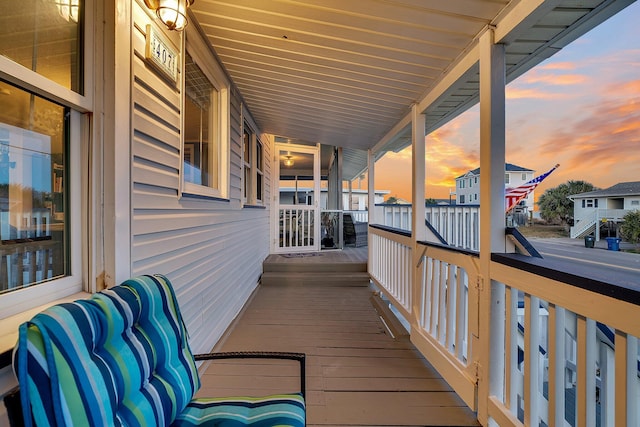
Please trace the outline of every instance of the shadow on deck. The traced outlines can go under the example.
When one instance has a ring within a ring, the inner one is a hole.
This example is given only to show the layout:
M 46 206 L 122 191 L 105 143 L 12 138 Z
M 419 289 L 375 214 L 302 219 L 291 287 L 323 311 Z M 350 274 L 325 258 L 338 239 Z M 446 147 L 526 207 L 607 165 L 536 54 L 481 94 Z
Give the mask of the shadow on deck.
M 251 350 L 303 352 L 307 354 L 307 426 L 463 426 L 478 425 L 476 417 L 429 363 L 420 355 L 407 338 L 392 338 L 370 301 L 373 290 L 369 286 L 349 285 L 337 286 L 333 283 L 312 282 L 294 283 L 260 285 L 217 351 Z M 200 394 L 204 396 L 241 394 L 253 395 L 296 390 L 297 385 L 296 366 L 285 362 L 247 361 L 227 362 L 210 365 L 202 376 L 203 386 Z M 367 252 L 365 248 L 331 253 L 336 263 L 363 262 L 361 254 Z M 286 263 L 301 263 L 308 269 L 308 263 L 320 263 L 320 256 L 285 257 Z

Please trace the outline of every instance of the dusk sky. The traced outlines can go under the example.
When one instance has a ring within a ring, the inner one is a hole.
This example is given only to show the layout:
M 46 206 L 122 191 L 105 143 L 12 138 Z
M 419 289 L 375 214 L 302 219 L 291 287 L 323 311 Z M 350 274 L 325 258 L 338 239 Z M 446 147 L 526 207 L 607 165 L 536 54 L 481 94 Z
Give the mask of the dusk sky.
M 506 106 L 507 134 L 506 161 L 534 170 L 537 177 L 558 163 L 562 166 L 536 188 L 536 200 L 545 190 L 570 180 L 585 180 L 603 189 L 619 182 L 640 181 L 640 24 L 640 4 L 635 3 L 574 42 L 552 57 L 508 85 Z M 479 166 L 479 107 L 475 106 L 445 126 L 427 136 L 426 146 L 427 160 L 426 166 L 427 184 L 426 197 L 447 198 L 455 186 L 455 177 Z M 390 189 L 390 195 L 411 201 L 411 147 L 399 153 L 390 153 L 376 163 L 375 189 Z

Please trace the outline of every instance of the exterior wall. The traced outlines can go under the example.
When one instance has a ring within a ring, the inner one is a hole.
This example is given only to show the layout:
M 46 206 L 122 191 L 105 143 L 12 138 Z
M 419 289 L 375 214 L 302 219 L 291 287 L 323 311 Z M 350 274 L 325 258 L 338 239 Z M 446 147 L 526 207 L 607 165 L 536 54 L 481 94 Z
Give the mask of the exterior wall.
M 597 209 L 601 211 L 601 215 L 605 217 L 609 216 L 605 211 L 622 210 L 631 211 L 636 210 L 640 210 L 640 195 L 634 196 L 616 197 L 606 198 L 608 197 L 591 198 L 574 198 L 574 219 L 578 219 L 583 218 L 592 213 Z M 583 201 L 585 202 L 585 206 L 583 207 Z
M 596 209 L 608 209 L 607 204 L 607 198 L 591 198 L 589 199 L 575 199 L 574 204 L 574 219 L 582 218 L 592 213 Z M 587 206 L 586 200 L 591 200 L 592 206 Z M 584 200 L 585 202 L 585 207 L 582 206 Z
M 133 128 L 131 146 L 131 274 L 160 273 L 167 275 L 174 284 L 189 333 L 192 347 L 195 352 L 210 351 L 240 310 L 257 285 L 262 271 L 262 262 L 269 253 L 269 210 L 265 208 L 242 208 L 242 110 L 239 97 L 232 91 L 230 99 L 230 124 L 229 189 L 228 200 L 180 195 L 180 170 L 182 163 L 180 136 L 181 121 L 180 112 L 180 91 L 160 77 L 144 61 L 145 36 L 143 32 L 149 22 L 146 13 L 138 3 L 134 3 L 134 17 L 132 103 L 131 119 Z M 271 141 L 263 136 L 265 172 L 264 183 L 270 182 Z M 270 200 L 268 186 L 265 186 L 265 201 Z
M 624 201 L 624 209 L 627 210 L 640 210 L 640 195 L 636 195 L 638 196 L 634 196 L 626 197 Z

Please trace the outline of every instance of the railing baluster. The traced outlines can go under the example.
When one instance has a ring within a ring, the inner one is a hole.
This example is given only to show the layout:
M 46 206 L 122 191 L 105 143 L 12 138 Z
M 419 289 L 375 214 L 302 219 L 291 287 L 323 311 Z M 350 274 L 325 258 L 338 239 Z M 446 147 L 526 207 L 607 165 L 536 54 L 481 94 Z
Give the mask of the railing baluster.
M 549 303 L 549 345 L 548 349 L 549 359 L 548 399 L 549 403 L 549 416 L 550 425 L 563 426 L 565 418 L 565 367 L 566 363 L 565 346 L 565 336 L 566 332 L 565 321 L 565 309 Z
M 447 310 L 446 306 L 448 287 L 448 263 L 444 262 L 441 262 L 440 287 L 440 291 L 439 296 L 440 296 L 439 307 L 438 334 L 437 336 L 441 344 L 444 345 L 446 336 L 446 322 Z
M 524 328 L 524 365 L 526 370 L 524 378 L 524 391 L 525 425 L 535 426 L 539 426 L 540 414 L 539 396 L 541 393 L 538 382 L 540 367 L 539 361 L 540 353 L 539 347 L 540 339 L 540 302 L 538 298 L 525 293 L 524 300 L 525 317 Z
M 640 388 L 640 380 L 638 377 L 638 339 L 621 331 L 615 331 L 615 344 L 616 348 L 615 357 L 615 425 L 630 426 L 635 426 L 640 425 Z
M 457 289 L 456 308 L 455 346 L 455 351 L 456 357 L 460 360 L 464 360 L 466 356 L 463 351 L 464 342 L 466 341 L 466 335 L 468 328 L 466 327 L 467 317 L 466 315 L 467 311 L 467 301 L 466 280 L 467 276 L 466 272 L 462 267 L 457 269 L 456 285 Z
M 429 332 L 434 336 L 437 337 L 437 330 L 438 326 L 437 324 L 439 316 L 439 302 L 440 280 L 440 261 L 434 259 L 433 274 L 433 286 L 432 290 L 433 292 L 431 300 L 432 311 L 431 316 L 430 325 L 431 327 Z
M 596 397 L 595 392 L 596 385 L 595 378 L 595 350 L 596 330 L 595 321 L 578 315 L 577 324 L 577 343 L 578 347 L 577 364 L 577 397 L 576 401 L 577 421 L 577 425 L 588 427 L 595 427 L 595 416 L 596 418 L 595 404 L 588 402 L 595 402 Z
M 448 350 L 453 353 L 454 349 L 456 322 L 456 314 L 458 294 L 459 289 L 457 285 L 458 268 L 453 264 L 449 264 L 448 281 L 448 294 L 446 312 L 447 310 L 447 319 L 446 324 L 447 328 L 445 345 Z
M 507 296 L 507 303 L 505 309 L 505 402 L 505 406 L 510 409 L 512 414 L 517 415 L 517 397 L 519 390 L 517 386 L 520 377 L 517 364 L 518 360 L 517 356 L 518 352 L 518 333 L 517 320 L 518 294 L 516 289 L 508 287 L 506 288 Z
M 425 320 L 423 327 L 426 330 L 430 331 L 432 322 L 431 318 L 432 314 L 432 306 L 433 298 L 432 300 L 434 281 L 433 279 L 434 261 L 432 258 L 428 257 L 425 261 L 427 268 L 426 278 L 425 297 L 425 304 L 426 308 L 424 316 Z

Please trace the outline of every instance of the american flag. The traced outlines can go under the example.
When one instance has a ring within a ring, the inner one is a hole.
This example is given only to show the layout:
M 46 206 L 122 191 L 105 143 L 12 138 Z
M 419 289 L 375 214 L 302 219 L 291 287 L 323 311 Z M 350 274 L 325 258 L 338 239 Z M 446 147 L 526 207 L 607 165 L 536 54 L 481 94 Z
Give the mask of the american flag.
M 529 195 L 542 181 L 556 169 L 561 165 L 557 164 L 547 172 L 543 174 L 538 176 L 531 180 L 515 188 L 507 188 L 505 192 L 506 210 L 507 213 L 515 207 L 518 203 Z

